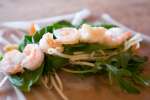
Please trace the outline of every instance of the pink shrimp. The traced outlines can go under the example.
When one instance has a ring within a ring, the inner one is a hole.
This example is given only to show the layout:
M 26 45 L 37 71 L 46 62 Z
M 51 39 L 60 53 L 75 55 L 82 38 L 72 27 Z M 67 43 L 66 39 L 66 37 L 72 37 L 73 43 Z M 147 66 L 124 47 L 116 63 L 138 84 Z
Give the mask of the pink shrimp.
M 103 39 L 106 29 L 102 27 L 92 27 L 89 25 L 85 24 L 84 23 L 80 29 L 79 28 L 80 34 L 80 40 L 81 42 L 92 43 L 98 43 L 103 41 Z
M 54 34 L 56 38 L 56 41 L 61 43 L 62 44 L 74 44 L 79 43 L 80 35 L 79 31 L 77 29 L 73 28 L 64 28 L 60 29 L 56 30 L 55 29 Z
M 124 32 L 122 29 L 118 28 L 112 28 L 108 30 L 102 27 L 92 27 L 86 24 L 83 24 L 81 28 L 80 29 L 80 40 L 81 42 L 92 43 L 97 43 L 104 44 L 111 47 L 115 47 L 121 44 L 129 38 L 130 38 L 131 34 L 130 32 Z
M 25 57 L 22 53 L 17 50 L 13 50 L 8 52 L 4 55 L 4 57 L 0 63 L 0 70 L 1 70 L 9 74 L 15 74 L 19 72 L 22 72 L 23 71 L 23 67 L 21 66 L 21 62 L 24 58 Z
M 42 51 L 38 45 L 36 44 L 27 44 L 27 45 L 23 51 L 23 53 L 25 56 L 24 60 L 23 58 L 21 65 L 24 66 L 22 67 L 30 70 L 34 70 L 38 68 L 39 68 L 42 63 L 44 59 L 44 55 Z
M 46 35 L 45 33 L 39 43 L 40 48 L 45 52 L 47 53 L 49 48 L 53 48 L 59 51 L 59 52 L 63 52 L 63 48 L 62 44 L 53 39 L 53 34 L 50 33 L 46 33 Z
M 111 47 L 115 47 L 122 44 L 124 42 L 129 38 L 131 37 L 131 32 L 125 32 L 119 28 L 113 28 L 107 31 L 106 32 L 103 43 L 105 43 L 107 45 Z

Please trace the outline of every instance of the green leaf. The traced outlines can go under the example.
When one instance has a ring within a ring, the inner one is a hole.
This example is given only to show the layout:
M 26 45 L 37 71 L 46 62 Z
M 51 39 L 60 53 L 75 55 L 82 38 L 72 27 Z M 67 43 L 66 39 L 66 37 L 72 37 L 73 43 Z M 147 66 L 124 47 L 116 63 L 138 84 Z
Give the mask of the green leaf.
M 117 75 L 119 70 L 119 69 L 111 65 L 107 64 L 106 65 L 108 72 L 110 72 L 114 75 Z
M 25 35 L 23 39 L 23 40 L 19 46 L 19 50 L 22 51 L 23 51 L 23 50 L 27 44 L 34 43 L 32 41 L 32 37 L 31 36 Z
M 118 57 L 119 62 L 120 60 L 120 66 L 123 67 L 127 67 L 130 59 L 131 59 L 131 54 L 128 52 L 125 52 L 121 53 Z
M 148 62 L 148 57 L 144 56 L 142 57 L 137 55 L 133 55 L 132 60 L 134 62 L 144 64 L 147 60 Z
M 68 59 L 67 59 L 57 56 L 45 55 L 45 62 L 44 66 L 43 75 L 46 75 L 51 72 L 55 70 L 57 70 L 61 68 L 61 67 L 69 64 L 69 63 Z
M 150 86 L 150 80 L 148 79 L 146 79 L 140 75 L 134 74 L 133 73 L 132 77 L 135 82 L 142 85 L 149 86 Z
M 129 70 L 122 68 L 118 68 L 111 65 L 106 64 L 106 65 L 108 69 L 108 71 L 110 71 L 114 76 L 118 77 L 119 75 L 119 77 L 124 76 L 131 76 L 132 74 Z
M 57 22 L 51 25 L 52 27 L 53 25 L 53 29 L 57 29 L 65 27 L 73 27 L 73 26 L 70 22 L 66 21 L 61 21 Z
M 43 28 L 39 31 L 37 31 L 33 37 L 34 42 L 36 43 L 40 42 L 39 41 L 45 33 L 50 32 L 50 34 L 53 30 L 53 27 L 51 26 L 47 26 Z
M 111 65 L 107 65 L 109 64 L 106 65 L 108 69 L 108 73 L 111 73 L 118 83 L 121 88 L 129 93 L 140 93 L 139 89 L 138 89 L 131 84 L 131 81 L 127 80 L 124 79 L 124 76 L 131 76 L 131 72 L 125 69 L 119 69 Z M 109 77 L 110 79 L 110 76 Z
M 23 91 L 25 92 L 30 91 L 32 85 L 36 83 L 38 81 L 42 74 L 43 70 L 44 65 L 43 67 L 44 64 L 42 64 L 41 67 L 33 71 L 25 70 L 24 73 L 19 74 L 15 75 L 11 75 L 9 78 L 10 82 L 14 85 L 19 88 Z
M 81 43 L 80 44 L 68 45 L 64 45 L 64 53 L 73 54 L 71 53 L 81 51 L 91 53 L 89 52 L 98 51 L 104 49 L 108 49 L 108 47 L 100 44 L 95 43 L 95 44 Z
M 144 66 L 145 62 L 147 62 L 148 58 L 147 57 L 143 57 L 135 55 L 132 55 L 131 59 L 130 60 L 126 69 L 130 70 L 130 72 L 139 73 L 143 68 L 143 64 Z
M 137 94 L 140 93 L 139 89 L 135 87 L 131 84 L 131 81 L 128 81 L 121 78 L 118 78 L 117 80 L 119 84 L 119 85 L 121 88 L 129 93 L 133 93 Z
M 132 76 L 132 74 L 129 70 L 121 68 L 120 70 L 119 68 L 118 74 L 121 76 Z
M 118 27 L 116 25 L 110 24 L 101 24 L 101 27 L 103 27 L 107 29 L 113 28 L 114 27 Z

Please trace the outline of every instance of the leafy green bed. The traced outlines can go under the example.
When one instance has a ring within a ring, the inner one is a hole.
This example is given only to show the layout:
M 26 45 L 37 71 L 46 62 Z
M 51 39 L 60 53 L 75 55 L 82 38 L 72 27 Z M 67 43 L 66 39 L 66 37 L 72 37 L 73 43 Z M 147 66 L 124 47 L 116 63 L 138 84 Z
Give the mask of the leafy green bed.
M 69 45 L 64 45 L 65 50 L 64 53 L 69 54 L 73 54 L 73 52 L 81 51 L 86 53 L 90 53 L 94 52 L 102 54 L 98 51 L 103 51 L 102 56 L 93 61 L 89 61 L 89 62 L 94 64 L 95 66 L 96 67 L 92 67 L 80 65 L 74 65 L 70 63 L 69 63 L 68 59 L 59 57 L 57 56 L 53 56 L 45 54 L 44 62 L 40 68 L 34 71 L 29 71 L 25 69 L 25 71 L 23 74 L 19 74 L 10 76 L 9 80 L 16 86 L 20 88 L 21 90 L 26 91 L 30 91 L 30 88 L 39 81 L 40 77 L 50 74 L 52 74 L 56 71 L 61 70 L 69 72 L 76 74 L 85 75 L 94 75 L 96 74 L 100 76 L 107 75 L 111 85 L 113 81 L 116 81 L 121 88 L 126 91 L 130 93 L 140 93 L 138 86 L 141 85 L 149 86 L 149 80 L 146 80 L 141 74 L 143 67 L 143 66 L 147 60 L 147 57 L 142 57 L 138 55 L 137 55 L 130 50 L 126 51 L 122 51 L 123 46 L 121 46 L 117 48 L 108 48 L 107 46 L 98 44 L 91 44 L 81 43 L 83 44 Z M 27 44 L 32 43 L 38 43 L 39 41 L 45 33 L 49 32 L 53 32 L 53 30 L 58 29 L 64 27 L 76 27 L 65 21 L 62 21 L 58 22 L 43 28 L 39 31 L 32 37 L 27 35 L 25 35 L 19 47 L 19 50 L 22 51 Z M 117 27 L 116 26 L 108 24 L 104 24 L 100 26 L 107 28 Z M 69 69 L 65 66 L 70 65 Z

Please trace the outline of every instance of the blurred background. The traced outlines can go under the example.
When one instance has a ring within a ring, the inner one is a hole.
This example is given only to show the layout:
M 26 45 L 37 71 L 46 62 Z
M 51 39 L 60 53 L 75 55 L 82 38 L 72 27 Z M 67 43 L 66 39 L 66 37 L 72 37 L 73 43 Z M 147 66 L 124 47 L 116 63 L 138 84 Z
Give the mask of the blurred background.
M 150 17 L 149 19 L 150 13 L 150 0 L 0 0 L 0 23 L 7 21 L 26 20 L 36 19 L 54 16 L 65 14 L 73 12 L 80 10 L 84 8 L 87 8 L 91 10 L 94 17 L 99 18 L 100 14 L 103 13 L 109 13 L 112 17 L 116 19 L 122 23 L 135 30 L 141 32 L 148 34 L 149 34 L 150 30 L 149 25 L 150 27 Z
M 150 0 L 0 0 L 0 25 L 4 22 L 13 21 L 18 21 L 31 20 L 45 18 L 57 16 L 67 14 L 81 10 L 85 8 L 89 9 L 91 11 L 93 20 L 94 19 L 100 19 L 101 14 L 103 13 L 107 13 L 113 17 L 115 19 L 121 23 L 132 29 L 136 31 L 141 32 L 150 36 Z M 140 96 L 134 95 L 136 96 L 132 98 L 139 98 L 139 100 L 141 100 L 141 98 L 145 97 L 145 99 L 143 100 L 149 100 L 149 92 L 145 93 L 147 94 L 138 95 Z M 34 93 L 31 94 L 27 94 L 27 98 L 28 97 L 32 98 L 29 100 L 35 100 L 35 99 L 31 97 L 35 97 L 34 92 L 36 95 L 38 99 L 39 95 L 35 88 L 34 90 L 33 88 Z M 99 96 L 101 96 L 106 97 L 106 93 L 107 94 L 109 98 L 109 92 L 105 91 Z M 6 36 L 13 35 L 7 34 L 10 33 L 16 33 L 20 34 L 20 32 L 10 31 L 4 33 L 9 35 Z M 74 93 L 72 92 L 73 97 L 76 97 L 76 92 Z M 91 97 L 95 95 L 91 95 L 92 92 L 90 90 L 89 94 Z M 40 92 L 42 88 L 38 88 L 36 89 Z M 2 38 L 1 37 L 1 32 L 0 34 L 0 41 L 4 39 Z M 118 99 L 118 95 L 116 95 L 114 100 L 116 100 L 117 97 Z M 124 97 L 130 97 L 130 95 L 126 96 L 125 94 Z M 121 94 L 119 98 L 123 98 Z M 71 78 L 69 79 L 66 78 L 66 80 L 71 80 Z M 0 48 L 2 48 L 2 46 L 0 43 Z M 44 89 L 42 90 L 43 94 L 44 94 Z M 47 93 L 47 95 L 48 95 L 47 91 L 46 90 L 45 94 Z M 85 91 L 85 98 L 86 96 L 87 95 Z M 113 91 L 110 91 L 110 95 L 111 93 Z M 83 87 L 85 86 L 87 85 L 83 85 Z M 68 89 L 68 91 L 72 91 L 70 90 Z M 46 95 L 43 96 L 46 97 Z M 41 100 L 40 97 L 39 100 Z M 81 93 L 80 91 L 79 94 Z

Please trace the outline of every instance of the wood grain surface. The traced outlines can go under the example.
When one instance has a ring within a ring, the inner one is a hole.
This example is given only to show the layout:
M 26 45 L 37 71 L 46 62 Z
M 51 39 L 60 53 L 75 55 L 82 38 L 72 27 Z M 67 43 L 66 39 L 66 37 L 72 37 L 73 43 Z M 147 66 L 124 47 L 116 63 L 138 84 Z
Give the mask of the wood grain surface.
M 109 13 L 111 16 L 132 29 L 150 35 L 150 0 L 0 0 L 0 23 L 7 21 L 24 20 L 38 19 L 41 18 L 53 16 L 69 13 L 80 10 L 80 9 L 87 8 L 91 10 L 93 18 L 99 18 L 101 13 Z M 86 79 L 81 79 L 76 76 L 65 73 L 60 73 L 61 77 L 63 78 L 63 82 L 65 87 L 64 91 L 68 97 L 72 100 L 150 100 L 150 89 L 146 87 L 140 95 L 133 95 L 125 93 L 123 93 L 115 86 L 109 86 L 107 83 L 105 79 L 102 79 L 96 76 L 94 77 L 90 77 Z M 26 93 L 26 96 L 28 100 L 61 100 L 57 94 L 54 90 L 49 91 L 44 89 L 43 87 L 35 86 L 30 93 Z M 143 49 L 143 54 L 146 55 L 150 55 L 150 46 L 149 46 Z M 148 62 L 147 66 L 148 66 L 146 70 L 145 71 L 146 75 L 150 73 L 150 67 Z
M 10 21 L 17 20 L 26 20 L 35 19 L 52 16 L 59 15 L 72 12 L 77 11 L 83 8 L 89 8 L 94 16 L 99 17 L 101 13 L 108 13 L 114 17 L 116 19 L 126 25 L 138 31 L 148 34 L 150 34 L 150 27 L 149 29 L 150 23 L 150 17 L 149 19 L 150 13 L 150 0 L 0 0 L 0 22 Z

